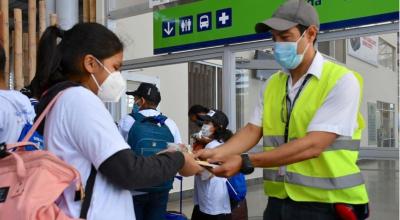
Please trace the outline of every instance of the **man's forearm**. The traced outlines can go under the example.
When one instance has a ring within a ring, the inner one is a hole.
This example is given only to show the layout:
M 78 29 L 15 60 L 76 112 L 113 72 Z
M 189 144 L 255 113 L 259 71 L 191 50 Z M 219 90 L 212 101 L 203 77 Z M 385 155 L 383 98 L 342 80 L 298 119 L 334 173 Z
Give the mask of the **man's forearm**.
M 247 124 L 246 126 L 239 131 L 231 138 L 224 144 L 220 146 L 222 147 L 216 148 L 218 152 L 224 155 L 228 155 L 239 154 L 246 152 L 256 145 L 258 143 L 262 136 L 262 128 L 252 124 Z
M 333 133 L 321 132 L 315 132 L 306 136 L 306 137 L 291 141 L 278 147 L 273 150 L 267 152 L 252 154 L 251 153 L 250 157 L 252 164 L 256 167 L 275 167 L 294 163 L 317 157 L 328 147 L 333 143 L 337 136 Z

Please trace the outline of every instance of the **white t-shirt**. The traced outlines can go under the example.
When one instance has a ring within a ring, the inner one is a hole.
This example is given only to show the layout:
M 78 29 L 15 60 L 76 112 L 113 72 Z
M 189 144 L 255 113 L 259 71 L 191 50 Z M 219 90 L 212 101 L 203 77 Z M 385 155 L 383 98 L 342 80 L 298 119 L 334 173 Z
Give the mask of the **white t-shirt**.
M 28 98 L 20 92 L 11 90 L 0 90 L 0 143 L 16 143 L 21 133 L 23 128 L 26 123 L 32 123 L 35 117 L 35 111 Z
M 122 135 L 126 141 L 127 141 L 130 128 L 131 128 L 135 121 L 133 117 L 131 115 L 127 115 L 122 118 L 121 119 L 119 123 L 119 130 Z M 182 143 L 181 138 L 181 136 L 178 128 L 176 124 L 173 120 L 168 117 L 165 122 L 165 125 L 168 127 L 172 134 L 174 138 L 174 143 L 178 143 L 176 144 Z M 151 109 L 147 109 L 139 111 L 143 116 L 148 117 L 157 116 L 162 113 L 159 112 L 159 111 Z
M 45 143 L 49 150 L 68 163 L 76 168 L 80 174 L 83 183 L 85 186 L 91 170 L 92 163 L 97 170 L 99 166 L 107 159 L 114 154 L 129 147 L 119 132 L 111 116 L 100 99 L 93 93 L 87 89 L 82 87 L 74 87 L 66 90 L 65 92 L 59 99 L 47 117 L 44 132 Z M 134 220 L 135 216 L 132 199 L 130 192 L 116 186 L 111 183 L 98 171 L 97 173 L 87 220 L 108 220 L 112 219 L 125 220 Z M 81 206 L 81 201 L 74 201 L 75 191 L 75 186 L 71 186 L 64 191 L 63 195 L 60 199 L 60 208 L 72 217 L 79 217 Z
M 317 131 L 331 132 L 341 136 L 351 137 L 358 125 L 356 116 L 359 108 L 360 92 L 360 86 L 356 77 L 350 72 L 340 79 L 328 95 L 324 103 L 317 111 L 307 129 L 308 132 Z M 258 101 L 255 107 L 254 113 L 249 123 L 262 127 L 264 102 L 264 95 L 265 89 L 269 81 L 268 79 L 264 86 L 260 92 Z M 324 62 L 328 62 L 318 51 L 313 61 L 307 72 L 308 74 L 312 74 L 312 77 L 320 78 L 322 71 Z M 289 80 L 288 85 L 289 97 L 292 103 L 305 78 L 306 74 L 293 85 L 292 84 L 292 80 L 289 73 Z
M 202 180 L 200 175 L 195 175 L 194 200 L 194 204 L 199 206 L 200 211 L 207 214 L 212 215 L 227 214 L 231 213 L 230 201 L 228 191 L 226 184 L 227 178 L 215 177 L 215 176 L 210 179 L 206 180 Z M 206 149 L 210 149 L 215 148 L 222 144 L 215 140 L 205 146 Z

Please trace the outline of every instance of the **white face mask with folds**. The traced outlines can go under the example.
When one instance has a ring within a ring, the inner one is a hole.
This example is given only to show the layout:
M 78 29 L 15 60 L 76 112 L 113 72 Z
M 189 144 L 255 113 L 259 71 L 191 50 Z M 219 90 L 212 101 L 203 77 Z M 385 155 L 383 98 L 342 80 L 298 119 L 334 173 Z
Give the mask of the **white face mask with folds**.
M 97 58 L 96 60 L 106 71 L 109 75 L 108 76 L 102 84 L 103 85 L 99 85 L 96 79 L 92 73 L 91 76 L 98 88 L 97 96 L 104 102 L 118 102 L 126 88 L 126 82 L 123 78 L 120 71 L 116 71 L 112 72 L 108 70 L 109 69 L 103 65 Z
M 211 130 L 212 126 L 208 124 L 203 124 L 201 129 L 199 133 L 200 133 L 202 137 L 210 137 L 212 134 Z
M 193 134 L 192 137 L 192 138 L 196 139 L 209 138 L 212 134 L 211 130 L 212 126 L 208 124 L 203 124 L 200 131 L 198 132 Z

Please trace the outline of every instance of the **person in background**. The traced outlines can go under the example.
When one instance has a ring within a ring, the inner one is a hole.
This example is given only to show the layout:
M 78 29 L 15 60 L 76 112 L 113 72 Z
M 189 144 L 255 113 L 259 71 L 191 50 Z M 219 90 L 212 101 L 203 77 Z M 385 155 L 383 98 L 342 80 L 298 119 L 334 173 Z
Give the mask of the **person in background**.
M 194 123 L 199 127 L 201 127 L 203 123 L 202 119 L 198 116 L 205 115 L 208 113 L 209 109 L 201 105 L 194 105 L 190 107 L 188 114 L 190 121 Z
M 201 116 L 202 116 L 206 115 L 209 111 L 209 109 L 201 105 L 193 105 L 189 110 L 188 114 L 189 118 L 190 121 L 196 125 L 196 127 L 201 128 L 203 124 L 203 120 Z M 199 132 L 191 134 L 192 142 L 192 148 L 194 152 L 203 149 L 205 145 L 210 141 L 207 137 L 202 136 L 202 131 L 200 130 Z M 192 132 L 194 128 L 190 124 L 190 129 Z
M 92 198 L 87 216 L 87 220 L 134 220 L 135 216 L 131 194 L 129 190 L 156 185 L 173 178 L 178 171 L 185 176 L 192 175 L 202 170 L 190 154 L 178 152 L 167 152 L 157 155 L 146 157 L 135 155 L 119 132 L 110 113 L 106 109 L 104 102 L 118 102 L 126 87 L 126 83 L 120 73 L 123 57 L 123 45 L 119 38 L 111 31 L 102 25 L 95 23 L 80 23 L 65 31 L 53 26 L 47 28 L 40 39 L 38 50 L 38 65 L 32 87 L 34 97 L 40 97 L 37 114 L 40 115 L 51 100 L 58 94 L 63 92 L 46 117 L 45 122 L 40 125 L 39 131 L 43 133 L 47 149 L 79 171 L 83 183 L 87 183 L 88 177 L 93 170 L 96 175 Z M 75 201 L 75 186 L 70 186 L 63 193 L 59 200 L 60 208 L 71 217 L 78 219 L 82 205 L 80 200 Z
M 8 84 L 5 79 L 5 67 L 6 59 L 5 52 L 3 46 L 0 46 L 0 144 L 7 143 L 9 144 L 16 143 L 21 135 L 24 127 L 27 123 L 32 123 L 35 117 L 35 112 L 27 97 L 20 92 L 13 90 L 8 90 Z
M 214 176 L 209 171 L 205 171 L 195 176 L 194 191 L 194 208 L 191 220 L 232 220 L 230 199 L 226 183 L 228 179 Z M 226 115 L 221 111 L 215 110 L 211 110 L 205 115 L 199 116 L 203 122 L 202 130 L 207 131 L 203 133 L 209 140 L 204 149 L 213 149 L 219 146 L 229 139 L 232 135 L 232 132 L 227 127 L 229 121 Z
M 138 112 L 139 112 L 139 107 L 135 102 L 130 113 L 122 117 L 118 123 L 116 123 L 118 127 L 119 131 L 126 141 L 127 141 L 130 128 L 132 127 L 134 120 L 132 115 Z M 126 95 L 131 95 L 132 92 L 126 91 L 128 92 L 125 92 Z
M 38 103 L 38 98 L 34 97 L 33 96 L 31 89 L 31 85 L 27 86 L 21 89 L 20 92 L 29 98 L 29 100 L 32 106 L 35 107 Z
M 136 91 L 128 92 L 125 94 L 134 96 L 134 109 L 139 109 L 121 119 L 120 123 L 120 132 L 127 135 L 127 141 L 131 148 L 137 155 L 152 156 L 165 149 L 169 143 L 181 144 L 181 138 L 179 130 L 175 122 L 171 119 L 162 114 L 156 109 L 161 101 L 161 95 L 159 90 L 154 84 L 146 83 L 141 83 Z M 134 202 L 135 214 L 137 220 L 159 220 L 165 217 L 168 200 L 169 192 L 172 188 L 173 178 L 172 179 L 157 186 L 139 189 L 132 192 Z
M 161 101 L 161 95 L 158 88 L 154 85 L 149 83 L 141 83 L 136 91 L 127 91 L 126 95 L 134 96 L 134 104 L 131 113 L 122 117 L 118 124 L 119 126 L 119 130 L 122 135 L 127 142 L 128 138 L 128 135 L 131 128 L 135 121 L 133 117 L 135 113 L 139 112 L 146 116 L 156 116 L 162 114 L 156 109 Z M 182 143 L 180 134 L 179 129 L 176 124 L 171 118 L 167 118 L 165 122 L 172 134 L 174 138 L 173 142 L 178 144 Z M 147 94 L 147 91 L 150 89 L 151 94 Z M 137 104 L 141 102 L 141 105 Z

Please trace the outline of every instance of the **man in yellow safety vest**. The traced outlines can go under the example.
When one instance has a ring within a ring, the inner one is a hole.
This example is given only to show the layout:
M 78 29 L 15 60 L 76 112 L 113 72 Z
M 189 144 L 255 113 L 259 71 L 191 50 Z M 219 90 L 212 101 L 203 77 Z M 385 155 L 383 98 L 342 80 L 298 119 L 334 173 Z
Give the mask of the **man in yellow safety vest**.
M 264 219 L 273 220 L 294 219 L 298 220 L 323 219 L 364 219 L 368 217 L 368 196 L 360 170 L 356 163 L 358 157 L 360 142 L 364 121 L 359 111 L 363 82 L 359 74 L 325 58 L 313 48 L 319 29 L 319 18 L 315 9 L 303 0 L 289 0 L 279 7 L 270 19 L 256 25 L 257 33 L 271 32 L 274 43 L 274 54 L 276 61 L 284 68 L 268 79 L 261 93 L 251 121 L 227 142 L 219 148 L 197 152 L 197 156 L 212 162 L 218 162 L 220 166 L 211 170 L 218 176 L 231 176 L 237 172 L 250 173 L 257 167 L 263 168 L 264 190 L 269 199 L 264 214 Z M 242 154 L 257 144 L 263 137 L 264 153 Z

